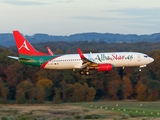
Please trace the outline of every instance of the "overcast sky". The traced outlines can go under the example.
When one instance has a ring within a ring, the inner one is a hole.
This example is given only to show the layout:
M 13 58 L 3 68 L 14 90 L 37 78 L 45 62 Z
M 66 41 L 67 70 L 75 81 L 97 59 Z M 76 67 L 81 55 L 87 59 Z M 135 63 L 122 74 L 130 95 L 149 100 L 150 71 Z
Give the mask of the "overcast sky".
M 156 33 L 160 32 L 160 0 L 0 0 L 0 33 L 10 33 L 16 29 L 25 35 L 32 35 L 36 33 L 46 33 L 52 35 L 69 35 L 77 33 L 91 32 L 108 33 L 134 34 L 149 34 Z

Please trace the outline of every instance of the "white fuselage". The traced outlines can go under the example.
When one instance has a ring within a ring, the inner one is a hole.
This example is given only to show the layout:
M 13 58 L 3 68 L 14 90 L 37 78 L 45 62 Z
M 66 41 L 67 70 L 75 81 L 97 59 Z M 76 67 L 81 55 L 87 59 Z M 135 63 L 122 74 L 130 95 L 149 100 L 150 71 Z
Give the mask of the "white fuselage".
M 138 66 L 144 66 L 154 61 L 154 59 L 145 54 L 136 52 L 114 52 L 110 53 L 93 53 L 84 54 L 85 57 L 89 60 L 95 63 L 100 64 L 107 64 L 107 63 L 111 64 L 115 67 L 121 67 Z M 49 61 L 48 62 L 45 66 L 45 68 L 50 69 L 81 69 L 83 68 L 82 65 L 83 62 L 80 57 L 79 54 L 66 54 L 53 59 Z

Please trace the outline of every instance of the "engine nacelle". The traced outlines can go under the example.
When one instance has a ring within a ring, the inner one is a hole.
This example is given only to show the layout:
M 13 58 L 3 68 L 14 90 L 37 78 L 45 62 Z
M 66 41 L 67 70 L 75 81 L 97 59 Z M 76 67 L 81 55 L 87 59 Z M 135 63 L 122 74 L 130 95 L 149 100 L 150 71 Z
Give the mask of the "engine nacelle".
M 113 67 L 113 65 L 111 64 L 99 64 L 98 67 L 98 71 L 111 71 Z

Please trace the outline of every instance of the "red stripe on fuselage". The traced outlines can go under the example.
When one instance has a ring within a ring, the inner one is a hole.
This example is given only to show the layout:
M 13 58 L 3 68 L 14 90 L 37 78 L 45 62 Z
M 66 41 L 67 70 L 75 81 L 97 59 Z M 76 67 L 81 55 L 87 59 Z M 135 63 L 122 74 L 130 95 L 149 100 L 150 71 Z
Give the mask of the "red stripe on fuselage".
M 44 64 L 42 64 L 41 68 L 45 68 L 46 64 L 47 65 L 49 61 L 45 62 Z
M 51 61 L 59 57 L 61 56 L 58 56 L 58 57 L 52 58 L 52 59 L 47 61 L 43 64 L 42 64 L 41 68 L 45 68 L 46 65 Z

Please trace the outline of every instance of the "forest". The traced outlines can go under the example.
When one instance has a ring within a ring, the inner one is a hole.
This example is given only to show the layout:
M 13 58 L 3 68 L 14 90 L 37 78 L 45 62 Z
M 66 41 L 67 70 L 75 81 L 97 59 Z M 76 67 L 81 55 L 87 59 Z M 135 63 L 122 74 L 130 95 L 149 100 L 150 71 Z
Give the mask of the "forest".
M 160 33 L 156 33 L 148 35 L 144 35 L 128 34 L 120 34 L 106 33 L 102 33 L 91 32 L 87 33 L 81 33 L 73 34 L 68 36 L 64 36 L 50 35 L 42 33 L 37 33 L 31 36 L 27 35 L 25 35 L 25 37 L 29 42 L 33 44 L 34 43 L 47 42 L 51 41 L 52 42 L 62 41 L 67 42 L 87 41 L 104 42 L 102 41 L 109 43 L 119 43 L 126 42 L 131 43 L 142 42 L 146 42 L 155 43 L 159 41 L 160 41 Z M 11 46 L 16 45 L 14 41 L 14 38 L 12 33 L 0 33 L 0 46 L 8 47 Z
M 32 67 L 21 64 L 18 61 L 10 59 L 6 56 L 11 55 L 18 56 L 18 54 L 16 46 L 12 46 L 8 48 L 0 48 L 0 103 L 32 103 L 30 104 L 39 103 L 43 103 L 47 101 L 50 101 L 54 103 L 75 102 L 95 101 L 104 100 L 126 100 L 131 99 L 141 101 L 156 101 L 160 99 L 160 60 L 160 42 L 154 43 L 141 42 L 135 43 L 115 43 L 97 42 L 80 41 L 78 42 L 48 42 L 36 44 L 32 45 L 39 51 L 47 52 L 46 46 L 49 46 L 55 54 L 63 54 L 78 53 L 77 49 L 78 47 L 84 52 L 109 52 L 113 51 L 117 52 L 128 51 L 142 52 L 147 54 L 156 60 L 145 68 L 142 68 L 141 72 L 138 71 L 139 67 L 126 67 L 125 69 L 119 68 L 114 68 L 112 71 L 106 72 L 91 71 L 91 75 L 80 75 L 78 69 L 74 72 L 71 70 L 65 70 L 61 71 L 57 70 L 49 70 Z

